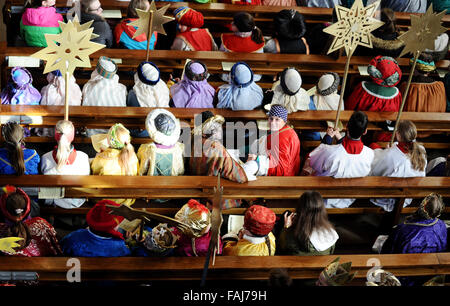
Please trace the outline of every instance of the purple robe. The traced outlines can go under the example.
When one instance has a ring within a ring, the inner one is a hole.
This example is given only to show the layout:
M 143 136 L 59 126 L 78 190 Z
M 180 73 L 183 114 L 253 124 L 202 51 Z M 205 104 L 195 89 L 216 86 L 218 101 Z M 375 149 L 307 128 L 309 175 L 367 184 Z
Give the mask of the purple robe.
M 1 92 L 1 104 L 24 105 L 39 105 L 41 99 L 41 95 L 37 89 L 33 87 L 32 82 L 32 77 L 30 73 L 27 69 L 20 67 L 16 67 L 12 69 L 10 79 L 7 84 L 6 88 Z
M 210 85 L 208 83 L 206 79 L 202 81 L 193 81 L 187 78 L 185 74 L 182 81 L 178 83 L 171 86 L 170 91 L 175 107 L 180 108 L 213 108 L 213 100 L 215 93 L 214 88 Z

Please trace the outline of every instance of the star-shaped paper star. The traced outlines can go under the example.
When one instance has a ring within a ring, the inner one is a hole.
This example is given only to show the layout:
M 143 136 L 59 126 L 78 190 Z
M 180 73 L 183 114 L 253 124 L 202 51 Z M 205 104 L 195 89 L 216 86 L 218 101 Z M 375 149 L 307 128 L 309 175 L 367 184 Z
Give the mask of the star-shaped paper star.
M 75 27 L 78 32 L 86 30 L 88 30 L 91 26 L 94 20 L 89 21 L 83 24 L 80 24 L 80 22 L 78 18 L 78 15 L 75 14 L 75 16 L 72 21 Z M 65 23 L 60 23 L 61 30 L 65 30 L 63 29 L 68 25 Z M 92 32 L 91 39 L 93 39 L 98 37 L 100 36 Z
M 48 46 L 30 56 L 41 59 L 46 61 L 46 65 L 44 70 L 44 74 L 52 71 L 59 70 L 63 75 L 67 72 L 72 75 L 76 67 L 91 67 L 89 55 L 105 47 L 105 45 L 95 43 L 90 41 L 93 32 L 93 28 L 89 28 L 85 30 L 77 31 L 77 25 L 70 21 L 66 24 L 59 21 L 62 31 L 60 34 L 45 34 L 46 41 Z M 87 24 L 79 25 L 80 28 L 84 28 Z
M 341 48 L 344 46 L 347 56 L 351 56 L 358 45 L 361 45 L 372 49 L 372 43 L 370 33 L 384 24 L 384 23 L 372 17 L 380 4 L 380 0 L 366 7 L 363 6 L 362 0 L 356 0 L 350 9 L 337 5 L 335 7 L 338 19 L 338 21 L 325 29 L 323 31 L 331 35 L 335 36 L 333 41 L 328 51 L 328 54 Z
M 20 246 L 17 242 L 21 240 L 23 240 L 23 238 L 15 237 L 6 237 L 8 238 L 4 238 L 0 239 L 0 251 L 5 252 L 12 254 L 14 254 L 17 252 L 13 249 Z
M 144 33 L 148 36 L 155 31 L 162 34 L 166 35 L 163 24 L 175 19 L 172 17 L 163 16 L 171 4 L 169 4 L 157 10 L 153 0 L 148 11 L 144 11 L 139 9 L 135 9 L 139 17 L 136 21 L 129 23 L 128 26 L 133 26 L 137 27 L 137 30 L 133 36 L 133 39 L 138 36 Z
M 433 13 L 432 3 L 427 10 L 426 13 L 420 16 L 414 15 L 410 15 L 411 19 L 411 25 L 410 29 L 399 37 L 400 40 L 404 42 L 405 46 L 400 55 L 400 57 L 408 53 L 413 53 L 419 51 L 421 52 L 427 49 L 435 50 L 435 40 L 438 36 L 447 31 L 447 29 L 441 25 L 441 20 L 446 12 L 445 10 L 439 13 Z

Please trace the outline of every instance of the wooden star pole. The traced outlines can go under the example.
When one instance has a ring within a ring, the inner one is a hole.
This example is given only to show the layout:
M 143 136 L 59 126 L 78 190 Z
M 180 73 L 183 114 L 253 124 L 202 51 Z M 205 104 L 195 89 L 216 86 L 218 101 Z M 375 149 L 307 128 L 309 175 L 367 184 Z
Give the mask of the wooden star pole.
M 337 5 L 335 7 L 336 13 L 338 18 L 337 22 L 326 28 L 323 31 L 335 37 L 328 51 L 328 54 L 344 47 L 346 52 L 347 58 L 344 72 L 343 81 L 340 94 L 339 104 L 336 116 L 334 127 L 336 129 L 338 125 L 342 108 L 343 100 L 351 57 L 359 44 L 372 49 L 372 43 L 370 33 L 384 24 L 384 23 L 374 18 L 373 17 L 380 4 L 380 0 L 366 7 L 363 6 L 362 0 L 356 0 L 350 9 Z
M 47 61 L 44 70 L 44 74 L 53 71 L 59 70 L 64 77 L 65 81 L 65 98 L 64 119 L 68 121 L 69 115 L 69 84 L 70 78 L 76 67 L 91 67 L 89 55 L 105 47 L 104 45 L 89 41 L 98 35 L 93 34 L 93 28 L 90 27 L 93 21 L 80 25 L 77 15 L 72 21 L 70 20 L 66 23 L 59 21 L 62 32 L 58 34 L 45 34 L 45 38 L 48 46 L 30 56 Z
M 414 55 L 413 61 L 407 83 L 405 91 L 403 94 L 402 101 L 396 120 L 395 126 L 390 141 L 390 147 L 393 144 L 405 103 L 408 95 L 411 82 L 420 53 L 427 49 L 434 50 L 434 41 L 438 36 L 447 31 L 447 29 L 441 25 L 441 21 L 446 12 L 445 10 L 439 13 L 433 13 L 432 3 L 428 8 L 425 14 L 420 16 L 414 15 L 410 15 L 411 21 L 411 28 L 405 33 L 398 38 L 406 44 L 399 57 L 403 56 L 404 54 L 411 53 Z
M 164 15 L 167 10 L 170 6 L 170 3 L 161 8 L 157 9 L 154 1 L 152 1 L 149 10 L 145 11 L 138 9 L 136 11 L 139 17 L 136 21 L 130 22 L 128 26 L 138 27 L 136 31 L 132 38 L 135 38 L 143 33 L 147 34 L 147 45 L 146 62 L 149 58 L 149 48 L 151 37 L 154 32 L 160 33 L 166 35 L 163 25 L 175 19 L 172 17 L 168 17 Z

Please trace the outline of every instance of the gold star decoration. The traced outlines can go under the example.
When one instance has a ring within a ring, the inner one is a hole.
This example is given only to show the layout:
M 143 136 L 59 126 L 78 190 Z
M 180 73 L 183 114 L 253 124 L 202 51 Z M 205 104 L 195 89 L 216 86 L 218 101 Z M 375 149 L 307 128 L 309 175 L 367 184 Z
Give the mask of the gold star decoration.
M 447 29 L 441 25 L 441 20 L 446 12 L 445 10 L 439 13 L 433 13 L 432 3 L 425 13 L 420 16 L 414 15 L 410 15 L 411 21 L 411 28 L 405 33 L 398 37 L 405 45 L 405 46 L 400 55 L 401 58 L 404 54 L 410 53 L 421 52 L 427 49 L 435 50 L 435 40 L 438 36 L 447 31 Z
M 91 26 L 94 20 L 89 21 L 83 24 L 80 24 L 80 22 L 78 18 L 78 15 L 75 14 L 75 16 L 72 20 L 72 22 L 78 32 L 86 30 L 88 30 Z M 93 39 L 99 37 L 99 35 L 92 32 L 90 40 L 91 39 Z M 61 30 L 65 30 L 63 29 L 68 25 L 64 23 L 60 23 Z
M 4 238 L 0 239 L 0 251 L 9 253 L 13 254 L 17 252 L 13 249 L 16 247 L 18 247 L 20 246 L 17 242 L 21 240 L 23 240 L 23 238 L 15 237 L 6 237 L 8 238 Z
M 132 22 L 127 25 L 137 27 L 137 30 L 133 36 L 133 39 L 138 36 L 144 33 L 148 36 L 155 31 L 162 34 L 166 35 L 163 24 L 175 19 L 172 17 L 163 16 L 171 4 L 166 5 L 158 10 L 156 8 L 154 1 L 152 1 L 149 10 L 145 11 L 138 9 L 136 11 L 139 17 L 138 20 Z
M 328 51 L 328 54 L 341 48 L 344 46 L 347 56 L 351 56 L 358 45 L 361 45 L 372 49 L 372 43 L 370 33 L 384 24 L 384 23 L 372 17 L 380 4 L 380 0 L 366 7 L 363 6 L 362 0 L 356 0 L 350 9 L 337 5 L 335 7 L 338 19 L 337 22 L 326 28 L 323 31 L 331 35 L 335 36 L 333 41 Z
M 30 56 L 41 59 L 46 61 L 46 65 L 44 70 L 44 74 L 52 71 L 59 70 L 64 76 L 67 71 L 72 75 L 76 67 L 91 67 L 89 55 L 105 47 L 104 45 L 90 41 L 93 32 L 93 28 L 89 28 L 85 30 L 78 31 L 77 27 L 81 29 L 86 28 L 85 24 L 80 25 L 69 20 L 68 23 L 59 22 L 62 32 L 58 34 L 45 34 L 46 41 L 48 46 Z

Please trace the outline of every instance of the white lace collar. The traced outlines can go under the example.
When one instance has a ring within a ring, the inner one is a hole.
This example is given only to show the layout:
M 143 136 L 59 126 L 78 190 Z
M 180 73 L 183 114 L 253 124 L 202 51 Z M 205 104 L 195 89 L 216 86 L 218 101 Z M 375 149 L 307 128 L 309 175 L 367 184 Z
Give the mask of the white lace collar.
M 337 233 L 334 229 L 330 229 L 332 230 L 314 230 L 312 234 L 310 236 L 310 241 L 313 245 L 316 250 L 320 252 L 326 250 L 335 244 L 339 237 Z

